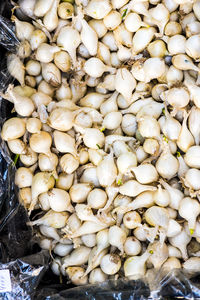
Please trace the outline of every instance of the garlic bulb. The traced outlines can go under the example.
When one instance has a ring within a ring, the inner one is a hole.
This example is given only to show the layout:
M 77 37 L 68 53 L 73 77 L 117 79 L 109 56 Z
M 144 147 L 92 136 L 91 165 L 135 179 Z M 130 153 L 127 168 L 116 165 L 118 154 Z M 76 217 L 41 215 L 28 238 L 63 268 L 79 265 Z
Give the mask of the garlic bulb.
M 122 69 L 118 69 L 116 74 L 115 83 L 115 87 L 117 91 L 123 95 L 125 99 L 130 100 L 132 93 L 136 86 L 136 81 L 132 75 L 127 69 L 123 68 Z
M 16 118 L 12 118 L 8 120 L 3 124 L 3 125 L 1 133 L 1 136 L 3 140 L 7 141 L 22 137 L 24 134 L 26 129 L 25 127 L 25 123 L 24 119 Z
M 104 256 L 101 261 L 100 266 L 102 270 L 105 274 L 111 275 L 116 274 L 119 270 L 121 266 L 121 262 L 120 257 L 116 254 L 108 254 Z
M 134 180 L 130 180 L 128 181 L 119 187 L 119 191 L 122 195 L 126 195 L 132 197 L 134 197 L 143 192 L 148 190 L 152 191 L 156 190 L 156 188 L 152 186 L 144 185 L 138 183 L 138 182 Z
M 132 50 L 134 54 L 135 55 L 139 53 L 145 49 L 151 41 L 153 38 L 156 31 L 154 27 L 151 27 L 147 28 L 142 28 L 138 29 L 133 38 L 133 46 Z
M 169 149 L 169 148 L 168 144 L 164 149 L 162 153 L 158 159 L 156 163 L 156 167 L 157 171 L 163 178 L 170 179 L 175 176 L 175 175 L 178 171 L 179 167 L 179 163 L 177 159 L 172 155 Z
M 196 219 L 200 212 L 200 207 L 199 202 L 188 197 L 187 197 L 183 199 L 182 200 L 179 207 L 179 212 L 180 216 L 187 220 L 188 222 L 189 229 L 192 235 L 195 229 Z
M 7 64 L 8 70 L 11 75 L 12 76 L 17 80 L 18 80 L 21 85 L 23 86 L 25 85 L 24 80 L 25 73 L 25 69 L 23 64 L 17 55 L 13 54 L 10 54 L 7 59 Z
M 77 286 L 103 283 L 106 279 L 116 280 L 124 275 L 129 280 L 147 279 L 151 284 L 156 270 L 161 267 L 164 273 L 183 268 L 192 277 L 198 272 L 200 251 L 200 224 L 199 220 L 200 208 L 200 109 L 200 0 L 48 0 L 19 0 L 17 8 L 12 11 L 11 19 L 14 23 L 17 38 L 20 42 L 15 53 L 8 53 L 7 58 L 8 79 L 12 75 L 13 81 L 0 94 L 2 101 L 9 101 L 16 116 L 2 121 L 1 135 L 3 152 L 9 150 L 11 155 L 9 162 L 16 169 L 14 183 L 19 189 L 19 201 L 26 209 L 30 218 L 28 225 L 33 226 L 40 248 L 53 253 L 51 267 L 54 275 L 67 277 L 70 282 Z
M 87 6 L 86 6 L 85 10 L 86 14 L 93 18 L 94 19 L 102 19 L 110 12 L 112 8 L 111 5 L 108 0 L 91 0 Z
M 77 30 L 74 29 L 69 26 L 66 26 L 62 27 L 59 33 L 57 38 L 57 42 L 58 46 L 62 46 L 64 50 L 68 52 L 71 58 L 74 65 L 76 64 L 76 49 L 79 45 L 81 43 L 81 39 L 79 34 Z
M 166 244 L 165 243 L 161 244 L 160 242 L 155 242 L 151 244 L 150 244 L 147 249 L 151 254 L 148 260 L 153 264 L 154 268 L 158 268 L 167 260 L 168 256 L 168 248 Z
M 30 138 L 30 146 L 33 151 L 37 153 L 43 153 L 48 155 L 50 152 L 50 148 L 52 143 L 52 139 L 50 134 L 44 131 L 40 131 L 39 133 L 34 133 Z
M 93 57 L 94 58 L 90 58 L 85 62 L 84 66 L 84 70 L 89 76 L 94 77 L 101 77 L 104 72 L 109 72 L 113 73 L 115 72 L 115 68 L 109 67 L 111 66 L 106 66 L 100 59 Z
M 155 167 L 153 165 L 149 164 L 144 164 L 137 167 L 133 167 L 132 170 L 133 171 L 138 182 L 142 183 L 143 184 L 148 184 L 158 180 L 158 174 Z
M 144 276 L 146 272 L 146 262 L 149 257 L 151 254 L 147 252 L 140 256 L 134 256 L 127 258 L 124 264 L 124 269 L 125 277 L 127 277 L 130 279 L 136 280 Z
M 190 236 L 186 233 L 184 229 L 182 229 L 182 231 L 178 234 L 176 236 L 168 238 L 171 245 L 177 248 L 181 251 L 182 256 L 184 260 L 187 260 L 188 256 L 187 252 L 187 248 L 186 248 L 191 239 L 191 236 Z

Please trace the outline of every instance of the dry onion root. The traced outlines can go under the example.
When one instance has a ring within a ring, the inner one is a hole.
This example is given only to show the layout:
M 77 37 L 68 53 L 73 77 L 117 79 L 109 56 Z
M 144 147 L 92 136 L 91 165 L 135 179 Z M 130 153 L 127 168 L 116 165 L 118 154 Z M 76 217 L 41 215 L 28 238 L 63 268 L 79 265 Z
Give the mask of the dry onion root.
M 12 17 L 16 27 L 16 34 L 21 43 L 17 54 L 8 54 L 8 70 L 20 85 L 10 85 L 2 97 L 13 103 L 17 117 L 6 120 L 2 127 L 1 136 L 7 143 L 11 152 L 18 156 L 20 162 L 15 177 L 15 183 L 19 188 L 19 201 L 27 210 L 29 214 L 36 208 L 41 210 L 40 218 L 29 222 L 35 229 L 41 248 L 48 249 L 53 252 L 52 271 L 57 275 L 63 275 L 76 285 L 102 282 L 110 278 L 124 276 L 130 279 L 137 279 L 161 266 L 168 271 L 174 268 L 182 268 L 190 272 L 192 277 L 199 268 L 199 253 L 188 251 L 193 242 L 200 243 L 200 225 L 199 221 L 200 207 L 200 104 L 199 100 L 200 18 L 198 2 L 175 0 L 151 1 L 119 0 L 64 1 L 22 0 L 20 4 L 21 13 L 33 19 L 28 22 Z

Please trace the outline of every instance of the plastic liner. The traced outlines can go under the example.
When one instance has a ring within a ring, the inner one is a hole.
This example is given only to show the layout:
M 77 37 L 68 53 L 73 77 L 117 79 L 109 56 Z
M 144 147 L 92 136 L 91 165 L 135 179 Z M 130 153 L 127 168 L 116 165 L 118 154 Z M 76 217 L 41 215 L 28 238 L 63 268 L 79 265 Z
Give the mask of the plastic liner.
M 27 214 L 23 207 L 19 204 L 17 197 L 17 189 L 14 184 L 15 167 L 5 144 L 0 138 L 0 299 L 10 299 L 22 300 L 26 299 L 47 300 L 62 300 L 66 299 L 71 300 L 145 300 L 200 299 L 200 277 L 196 276 L 192 278 L 180 270 L 174 270 L 167 274 L 162 270 L 156 270 L 148 277 L 142 280 L 129 280 L 123 279 L 107 281 L 97 285 L 90 285 L 74 287 L 66 282 L 60 285 L 58 277 L 53 275 L 49 268 L 49 254 L 45 251 L 41 251 L 34 245 L 32 229 L 26 225 L 28 218 Z M 10 82 L 13 80 L 8 74 L 6 67 L 6 49 L 10 52 L 15 52 L 18 46 L 19 42 L 15 36 L 13 25 L 7 18 L 11 9 L 9 1 L 1 1 L 0 6 L 0 90 L 5 90 Z M 1 127 L 5 119 L 11 116 L 12 105 L 6 101 L 0 99 L 0 125 Z M 7 290 L 9 285 L 7 284 L 3 275 L 2 270 L 8 270 L 9 278 L 11 285 L 11 289 Z

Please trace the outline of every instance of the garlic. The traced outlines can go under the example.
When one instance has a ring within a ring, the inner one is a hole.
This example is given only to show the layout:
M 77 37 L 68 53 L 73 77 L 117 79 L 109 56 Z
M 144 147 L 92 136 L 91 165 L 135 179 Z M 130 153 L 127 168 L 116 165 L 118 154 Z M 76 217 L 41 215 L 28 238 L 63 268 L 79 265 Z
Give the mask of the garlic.
M 92 249 L 84 246 L 81 246 L 79 247 L 71 252 L 71 253 L 63 258 L 62 270 L 65 270 L 67 267 L 76 265 L 77 266 L 81 265 L 87 262 L 88 260 L 89 255 L 91 250 Z
M 42 63 L 42 75 L 45 81 L 46 81 L 54 87 L 58 87 L 61 83 L 61 74 L 59 69 L 52 63 Z
M 29 166 L 33 165 L 37 162 L 38 158 L 37 153 L 36 153 L 29 147 L 28 147 L 25 154 L 21 154 L 20 156 L 20 160 L 25 166 Z
M 39 219 L 36 220 L 28 223 L 28 225 L 34 226 L 35 225 L 44 225 L 55 228 L 59 228 L 57 229 L 64 227 L 66 223 L 68 218 L 68 214 L 65 212 L 60 213 L 49 210 L 44 216 Z
M 107 276 L 100 268 L 96 268 L 94 269 L 90 272 L 89 279 L 89 283 L 91 284 L 95 284 L 103 282 L 107 280 Z
M 123 220 L 123 224 L 124 224 L 126 228 L 131 229 L 133 229 L 137 227 L 141 224 L 141 218 L 139 214 L 135 211 L 132 211 L 128 212 L 124 215 Z
M 199 257 L 192 257 L 188 259 L 183 263 L 183 268 L 188 274 L 189 272 L 189 274 L 194 276 L 194 275 L 198 274 L 199 271 L 200 259 Z
M 119 26 L 122 20 L 121 19 L 121 15 L 118 11 L 114 10 L 112 10 L 104 17 L 103 22 L 105 26 L 108 30 L 113 30 Z
M 72 4 L 68 2 L 63 2 L 65 3 L 60 3 L 58 7 L 58 15 L 60 18 L 65 20 L 71 18 L 73 13 L 74 13 L 74 8 Z
M 12 76 L 17 80 L 18 80 L 21 85 L 23 86 L 25 85 L 24 80 L 25 73 L 25 69 L 23 64 L 17 55 L 13 54 L 9 54 L 7 60 L 7 67 L 10 74 Z
M 186 49 L 185 50 L 187 54 L 188 55 L 194 59 L 195 60 L 199 59 L 200 58 L 199 55 L 199 50 L 200 40 L 199 35 L 194 35 L 192 36 L 186 41 L 185 46 Z
M 68 255 L 72 250 L 73 249 L 73 245 L 64 245 L 60 243 L 58 243 L 54 248 L 53 250 L 55 254 L 56 254 L 62 257 Z
M 65 26 L 63 27 L 62 27 L 58 35 L 57 40 L 57 44 L 58 46 L 62 46 L 64 50 L 68 52 L 71 58 L 74 65 L 76 65 L 76 49 L 79 45 L 81 42 L 81 38 L 78 31 L 74 29 L 69 26 Z
M 171 245 L 177 248 L 181 251 L 182 257 L 185 260 L 187 260 L 188 256 L 187 252 L 187 248 L 186 248 L 191 239 L 191 236 L 190 236 L 186 233 L 184 229 L 182 229 L 182 231 L 180 233 L 173 237 L 168 238 Z
M 179 190 L 173 187 L 166 182 L 162 179 L 160 179 L 160 182 L 165 189 L 169 192 L 170 196 L 170 202 L 169 206 L 174 209 L 178 210 L 180 203 L 184 196 L 184 194 Z
M 116 254 L 108 254 L 104 256 L 101 261 L 100 266 L 102 270 L 105 274 L 111 275 L 116 274 L 119 270 L 121 266 L 121 262 L 120 257 Z
M 96 244 L 96 234 L 92 233 L 94 234 L 87 234 L 82 236 L 81 239 L 83 243 L 86 247 L 90 247 L 90 248 L 95 246 Z
M 40 131 L 39 133 L 34 133 L 30 138 L 30 146 L 33 151 L 37 153 L 43 153 L 48 155 L 50 152 L 50 148 L 52 143 L 52 139 L 49 133 L 48 133 L 44 131 Z
M 133 38 L 132 44 L 133 42 L 133 46 L 132 50 L 134 55 L 138 54 L 146 48 L 153 38 L 156 31 L 155 28 L 151 27 L 147 28 L 142 28 L 138 29 Z
M 52 153 L 49 155 L 44 154 L 40 153 L 38 159 L 39 167 L 41 171 L 54 171 L 56 168 L 58 164 L 58 156 L 57 158 L 56 154 Z
M 171 116 L 166 107 L 165 110 L 165 115 L 166 119 L 163 128 L 162 126 L 162 131 L 166 137 L 173 141 L 173 140 L 177 140 L 180 134 L 181 130 L 181 125 L 176 119 Z M 183 97 L 179 98 L 183 100 Z M 173 97 L 172 95 L 171 97 Z
M 200 154 L 200 146 L 193 146 L 191 147 L 187 150 L 185 155 L 184 158 L 185 161 L 188 166 L 192 168 L 200 168 L 199 160 Z
M 15 154 L 26 154 L 26 145 L 19 139 L 15 139 L 7 141 L 8 146 L 11 152 Z
M 31 170 L 27 168 L 23 167 L 22 167 L 18 169 L 17 170 L 15 176 L 15 184 L 20 188 L 30 187 L 32 184 L 33 178 L 33 174 Z
M 165 208 L 156 206 L 151 206 L 153 207 L 148 208 L 145 213 L 144 215 L 146 220 L 151 226 L 155 226 L 157 225 L 162 227 L 167 228 L 169 221 L 169 217 L 168 212 Z
M 38 17 L 42 17 L 48 12 L 52 5 L 53 1 L 54 0 L 51 0 L 47 2 L 44 0 L 38 0 L 35 5 L 34 10 L 34 15 Z
M 181 264 L 178 258 L 174 257 L 169 257 L 171 258 L 168 258 L 165 262 L 162 267 L 168 272 L 172 271 L 174 269 L 179 269 L 181 268 Z
M 131 236 L 127 238 L 124 244 L 124 250 L 127 255 L 132 256 L 138 255 L 141 251 L 141 245 L 140 241 L 135 238 L 134 236 Z
M 194 145 L 194 139 L 192 135 L 188 129 L 187 126 L 187 120 L 188 116 L 185 112 L 184 117 L 181 130 L 177 142 L 178 147 L 184 152 L 188 152 L 187 151 L 190 147 Z
M 182 199 L 181 203 L 180 201 L 179 212 L 180 216 L 187 220 L 188 222 L 189 229 L 191 234 L 193 234 L 195 228 L 196 220 L 196 219 L 200 212 L 200 206 L 198 201 L 194 200 L 189 197 L 185 197 L 187 198 Z
M 138 121 L 138 129 L 142 137 L 151 138 L 158 137 L 160 134 L 160 128 L 159 124 L 155 118 L 150 116 L 145 116 L 145 115 L 141 117 L 140 118 Z
M 73 208 L 70 203 L 70 199 L 69 194 L 65 191 L 61 189 L 55 188 L 51 189 L 53 190 L 48 191 L 48 197 L 50 208 L 54 211 L 59 212 L 68 211 L 73 212 Z
M 56 28 L 58 25 L 58 18 L 57 11 L 59 3 L 59 0 L 53 0 L 53 2 L 50 8 L 45 15 L 43 19 L 43 22 L 46 29 L 50 32 L 51 32 L 56 29 Z
M 79 184 L 75 184 L 70 188 L 69 192 L 72 202 L 79 203 L 85 202 L 89 193 L 92 189 L 92 185 L 91 185 L 87 183 L 77 183 Z
M 47 42 L 47 37 L 43 31 L 39 29 L 35 29 L 37 30 L 34 30 L 30 38 L 30 39 L 29 43 L 30 41 L 31 48 L 33 51 L 37 49 L 38 48 L 40 44 Z
M 200 171 L 196 169 L 192 168 L 190 169 L 188 169 L 185 174 L 185 178 L 182 180 L 184 180 L 184 184 L 192 190 L 199 190 L 200 186 L 199 185 L 199 181 Z
M 71 66 L 71 64 L 70 57 L 68 53 L 64 51 L 59 51 L 54 54 L 54 62 L 57 67 L 63 72 L 66 72 L 70 70 Z
M 96 20 L 102 19 L 110 12 L 112 8 L 111 5 L 108 0 L 93 0 L 89 2 L 85 9 L 86 14 L 94 19 L 98 19 Z
M 165 261 L 167 260 L 168 256 L 168 248 L 166 244 L 165 243 L 161 244 L 160 242 L 155 242 L 151 244 L 150 243 L 147 249 L 151 255 L 149 256 L 148 261 L 152 263 L 154 268 L 160 268 Z
M 181 229 L 181 225 L 176 221 L 172 219 L 171 220 L 170 218 L 169 223 L 167 230 L 167 234 L 166 232 L 167 237 L 173 237 L 180 233 L 182 228 Z
M 91 27 L 89 25 L 84 19 L 81 19 L 82 30 L 81 31 L 81 40 L 83 44 L 87 49 L 90 55 L 95 56 L 97 53 L 98 41 L 98 37 L 94 29 Z M 98 76 L 93 76 L 96 77 Z
M 12 19 L 15 23 L 16 31 L 16 35 L 17 37 L 20 41 L 29 40 L 34 30 L 34 26 L 31 24 L 30 23 L 21 21 L 14 16 L 12 16 Z
M 36 51 L 36 59 L 41 62 L 44 63 L 49 63 L 53 60 L 54 56 L 55 53 L 60 51 L 59 47 L 55 46 L 52 46 L 46 43 L 41 43 L 43 44 L 40 44 Z M 37 75 L 32 74 L 35 76 Z
M 73 174 L 60 173 L 56 182 L 56 187 L 64 190 L 69 190 L 73 183 L 73 176 L 74 178 Z
M 17 117 L 9 119 L 3 124 L 3 125 L 1 133 L 1 136 L 3 140 L 7 141 L 15 139 L 22 137 L 25 133 L 25 123 L 24 119 L 16 118 Z
M 93 57 L 87 60 L 84 65 L 84 70 L 89 76 L 96 77 L 101 77 L 104 72 L 109 72 L 113 73 L 115 72 L 115 68 L 109 67 L 111 66 L 106 66 L 100 59 Z
M 123 246 L 126 239 L 126 234 L 123 229 L 115 225 L 109 228 L 108 237 L 108 238 L 110 245 L 117 247 L 121 252 L 122 254 L 124 250 L 124 246 Z
M 132 93 L 136 86 L 136 81 L 132 75 L 127 69 L 123 68 L 122 69 L 118 69 L 116 74 L 115 83 L 115 87 L 117 91 L 123 95 L 125 99 L 130 100 Z
M 87 202 L 89 206 L 90 207 L 96 209 L 103 208 L 106 204 L 107 198 L 107 194 L 102 190 L 97 188 L 95 189 L 94 189 L 90 192 L 89 193 L 87 198 Z
M 171 257 L 175 257 L 180 258 L 182 257 L 180 250 L 177 249 L 179 248 L 174 247 L 169 244 L 168 246 L 169 258 Z
M 103 20 L 91 19 L 88 23 L 95 31 L 97 34 L 99 39 L 103 37 L 107 32 L 107 29 L 105 25 L 104 24 Z
M 158 180 L 158 174 L 155 167 L 153 165 L 149 164 L 142 164 L 144 165 L 139 165 L 141 166 L 131 168 L 131 169 L 134 173 L 137 180 L 139 182 L 143 184 L 148 184 Z
M 136 280 L 144 276 L 146 272 L 146 262 L 148 258 L 149 258 L 151 254 L 147 252 L 140 256 L 134 256 L 127 258 L 124 264 L 124 269 L 125 277 L 127 277 L 130 279 Z
M 119 187 L 119 190 L 120 194 L 125 195 L 132 197 L 134 197 L 147 190 L 152 191 L 156 190 L 156 188 L 152 186 L 144 185 L 138 183 L 138 182 L 134 180 L 130 180 L 128 181 Z
M 84 268 L 80 267 L 67 267 L 66 270 L 66 274 L 64 274 L 64 275 L 68 274 L 67 275 L 70 279 L 73 284 L 76 285 L 83 285 L 87 284 L 88 279 L 87 276 L 84 276 L 84 272 L 85 272 Z
M 154 200 L 156 205 L 163 207 L 167 207 L 169 205 L 170 201 L 170 195 L 168 191 L 164 189 L 162 189 L 161 185 L 159 185 L 157 191 L 154 192 L 153 197 Z
M 48 191 L 50 189 L 54 187 L 55 181 L 54 177 L 49 173 L 47 172 L 40 172 L 33 176 L 31 190 L 32 197 L 32 201 L 29 210 L 30 213 L 34 208 L 37 203 L 38 197 L 41 194 Z
M 157 171 L 163 178 L 170 179 L 175 176 L 175 175 L 178 171 L 179 167 L 179 163 L 178 161 L 171 153 L 168 145 L 165 145 L 162 153 L 158 159 L 156 163 L 156 167 Z
M 55 130 L 54 133 L 54 140 L 55 146 L 58 151 L 62 153 L 69 153 L 76 154 L 75 143 L 75 139 L 71 137 L 71 136 L 66 133 Z
M 62 170 L 64 172 L 68 174 L 72 174 L 78 167 L 79 165 L 79 161 L 71 154 L 66 154 L 62 156 L 59 163 Z

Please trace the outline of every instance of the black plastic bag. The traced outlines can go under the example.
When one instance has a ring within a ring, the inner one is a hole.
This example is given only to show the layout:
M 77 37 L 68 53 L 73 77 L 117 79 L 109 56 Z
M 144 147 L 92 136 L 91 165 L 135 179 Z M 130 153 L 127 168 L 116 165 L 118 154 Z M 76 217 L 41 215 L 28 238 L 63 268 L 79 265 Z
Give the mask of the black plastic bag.
M 142 280 L 132 281 L 121 279 L 114 281 L 109 281 L 96 285 L 89 285 L 77 287 L 73 287 L 65 282 L 61 285 L 58 278 L 49 269 L 49 254 L 45 251 L 41 251 L 36 247 L 32 241 L 33 230 L 26 225 L 28 218 L 26 211 L 19 203 L 17 197 L 17 189 L 14 184 L 14 176 L 16 168 L 11 158 L 5 143 L 0 140 L 0 299 L 11 299 L 62 300 L 66 299 L 93 300 L 147 300 L 196 299 L 200 299 L 200 293 L 199 276 L 188 280 L 188 276 L 178 269 L 166 274 L 161 270 L 156 270 L 151 278 Z M 6 51 L 15 52 L 20 42 L 15 37 L 13 24 L 8 20 L 11 9 L 11 7 L 8 1 L 3 1 L 0 5 L 0 90 L 5 90 L 12 79 L 9 75 L 6 66 Z M 1 99 L 0 102 L 0 127 L 6 119 L 10 117 L 10 112 L 12 108 L 11 104 Z

